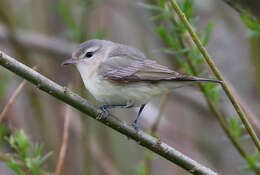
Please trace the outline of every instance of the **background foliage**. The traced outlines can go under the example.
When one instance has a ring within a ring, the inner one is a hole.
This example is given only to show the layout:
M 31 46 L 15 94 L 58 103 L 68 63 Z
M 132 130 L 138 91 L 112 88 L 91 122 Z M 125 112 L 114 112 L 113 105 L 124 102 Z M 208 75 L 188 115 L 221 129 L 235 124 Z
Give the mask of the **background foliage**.
M 71 52 L 75 45 L 83 41 L 94 38 L 102 38 L 134 46 L 145 52 L 147 56 L 182 73 L 193 74 L 203 77 L 214 78 L 205 64 L 200 53 L 191 40 L 185 27 L 165 0 L 130 1 L 124 0 L 72 0 L 47 0 L 29 1 L 1 0 L 0 5 L 0 48 L 5 52 L 18 58 L 24 63 L 31 66 L 37 66 L 37 70 L 56 82 L 65 86 L 70 83 L 74 91 L 92 100 L 93 104 L 98 104 L 84 88 L 78 72 L 73 68 L 63 68 L 59 65 L 64 59 L 69 58 Z M 191 86 L 177 89 L 171 94 L 161 97 L 154 98 L 145 110 L 140 121 L 141 128 L 163 140 L 203 164 L 215 170 L 220 174 L 257 174 L 259 155 L 240 122 L 237 118 L 236 114 L 218 85 L 210 83 L 205 83 L 198 86 Z M 258 134 L 260 134 L 259 115 L 260 89 L 259 18 L 250 4 L 237 4 L 232 1 L 200 0 L 184 0 L 178 2 L 189 21 L 194 27 L 198 33 L 203 44 L 208 49 L 217 65 L 225 77 L 235 89 L 246 109 L 250 114 L 250 121 Z M 0 127 L 0 151 L 12 158 L 1 163 L 0 170 L 4 174 L 39 174 L 41 169 L 51 172 L 55 172 L 59 154 L 63 132 L 65 109 L 64 104 L 41 92 L 31 85 L 26 85 L 11 107 Z M 61 174 L 105 174 L 136 174 L 140 175 L 155 174 L 188 174 L 183 170 L 174 166 L 165 160 L 145 150 L 130 140 L 88 118 L 82 117 L 80 113 L 71 109 L 68 146 Z M 18 77 L 0 67 L 0 112 L 3 109 L 21 81 Z M 212 109 L 208 107 L 209 102 L 213 104 L 229 129 L 234 138 L 245 152 L 245 156 L 241 156 L 219 124 Z M 124 116 L 121 120 L 132 121 L 135 116 L 136 110 L 114 110 L 113 113 Z

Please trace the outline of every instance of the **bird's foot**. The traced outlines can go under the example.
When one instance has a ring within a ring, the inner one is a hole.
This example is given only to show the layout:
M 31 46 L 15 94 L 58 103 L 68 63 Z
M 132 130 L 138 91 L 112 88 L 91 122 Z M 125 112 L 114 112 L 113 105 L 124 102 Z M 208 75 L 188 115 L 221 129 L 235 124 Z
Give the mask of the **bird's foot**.
M 138 132 L 140 131 L 140 128 L 135 121 L 134 122 L 133 121 L 131 125 L 135 128 L 133 129 L 137 130 L 135 131 Z
M 99 113 L 101 114 L 99 115 L 102 115 L 107 118 L 108 117 L 110 116 L 110 112 L 107 110 L 106 106 L 101 106 L 100 109 Z

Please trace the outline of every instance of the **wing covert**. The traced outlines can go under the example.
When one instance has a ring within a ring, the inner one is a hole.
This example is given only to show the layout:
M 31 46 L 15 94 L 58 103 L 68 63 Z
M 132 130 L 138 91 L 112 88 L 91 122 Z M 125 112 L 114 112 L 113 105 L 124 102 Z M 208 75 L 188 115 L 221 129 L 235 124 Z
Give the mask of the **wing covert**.
M 165 81 L 210 81 L 207 79 L 199 78 L 191 76 L 179 74 L 179 73 L 169 69 L 165 66 L 159 64 L 154 60 L 147 59 L 142 52 L 137 49 L 127 46 L 119 44 L 117 48 L 113 49 L 109 54 L 107 60 L 99 65 L 99 73 L 106 79 L 122 83 L 148 81 L 152 82 Z

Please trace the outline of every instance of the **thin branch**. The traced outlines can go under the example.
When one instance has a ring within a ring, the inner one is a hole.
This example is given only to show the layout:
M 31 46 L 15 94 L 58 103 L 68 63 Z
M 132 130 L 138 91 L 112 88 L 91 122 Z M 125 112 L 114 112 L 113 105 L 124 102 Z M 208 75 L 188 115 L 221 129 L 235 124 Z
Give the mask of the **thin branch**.
M 0 115 L 0 123 L 1 123 L 9 110 L 11 106 L 15 101 L 16 97 L 19 95 L 26 83 L 26 80 L 23 80 L 13 94 L 4 108 Z
M 68 57 L 76 46 L 76 43 L 69 42 L 65 40 L 53 37 L 51 37 L 35 32 L 30 31 L 26 31 L 19 29 L 21 30 L 16 30 L 16 40 L 19 44 L 24 46 L 26 49 L 30 49 L 30 51 L 34 51 L 39 52 L 39 51 L 53 54 L 59 56 L 60 59 L 65 59 L 62 57 Z M 8 38 L 10 31 L 8 31 L 6 26 L 0 24 L 0 40 L 5 42 L 9 42 Z
M 222 0 L 231 7 L 240 14 L 245 15 L 250 18 L 257 18 L 260 23 L 260 14 L 259 7 L 260 9 L 260 4 L 259 0 Z
M 229 139 L 233 145 L 237 150 L 241 156 L 245 159 L 250 167 L 256 172 L 256 174 L 260 175 L 260 171 L 253 162 L 249 160 L 245 150 L 243 149 L 242 145 L 240 145 L 238 141 L 234 136 L 226 124 L 226 123 L 223 117 L 217 110 L 215 105 L 210 99 L 209 95 L 207 94 L 205 86 L 202 83 L 198 82 L 198 85 L 211 111 L 215 116 L 220 125 Z M 198 73 L 195 67 L 192 63 L 187 53 L 184 53 L 184 55 L 187 61 L 189 67 L 193 75 L 198 76 Z M 185 49 L 186 48 L 184 38 L 181 37 L 181 35 L 177 35 L 179 41 L 182 48 L 183 49 Z M 175 26 L 177 26 L 177 23 L 173 15 L 170 19 Z M 188 34 L 187 37 L 187 41 L 189 45 L 192 45 L 192 41 Z M 233 94 L 235 94 L 234 91 Z M 253 118 L 254 117 L 250 118 L 253 119 Z
M 198 36 L 197 35 L 194 31 L 191 25 L 188 21 L 185 15 L 181 10 L 177 4 L 175 0 L 169 0 L 173 8 L 176 12 L 186 27 L 194 42 L 200 51 L 202 55 L 203 55 L 206 62 L 209 66 L 210 68 L 217 78 L 217 79 L 223 81 L 222 86 L 224 91 L 233 105 L 239 116 L 244 125 L 252 139 L 258 150 L 260 153 L 260 142 L 254 130 L 248 120 L 243 110 L 239 104 L 239 102 L 237 98 L 233 95 L 227 83 L 213 61 L 212 60 L 209 54 L 203 45 L 200 41 Z
M 260 46 L 259 41 L 259 37 L 255 36 L 256 37 L 251 36 L 253 37 L 249 37 L 250 49 L 251 54 L 252 64 L 254 71 L 255 78 L 256 82 L 257 92 L 258 90 L 258 95 L 260 95 L 260 76 L 259 78 L 260 72 L 260 55 L 259 50 Z
M 59 156 L 58 162 L 56 168 L 55 175 L 60 175 L 65 158 L 66 153 L 68 144 L 69 132 L 69 127 L 70 121 L 69 123 L 70 115 L 70 107 L 67 105 L 66 104 L 65 113 L 64 124 L 63 135 L 61 147 L 60 151 Z
M 37 72 L 17 61 L 13 58 L 9 56 L 2 52 L 0 52 L 0 65 L 1 65 L 9 70 L 26 79 L 32 83 L 36 85 L 36 87 L 42 90 L 64 102 L 70 105 L 100 122 L 113 129 L 134 140 L 139 144 L 154 152 L 175 164 L 179 166 L 193 174 L 199 175 L 200 174 L 216 175 L 217 173 L 206 167 L 200 164 L 183 154 L 168 145 L 160 140 L 153 137 L 147 134 L 142 131 L 136 132 L 134 128 L 126 123 L 121 121 L 115 117 L 106 117 L 101 114 L 91 105 L 84 99 L 71 91 L 67 88 L 61 86 L 48 79 Z
M 1 152 L 0 153 L 0 161 L 8 162 L 9 161 L 13 159 L 18 163 L 23 164 L 20 160 L 17 159 L 12 156 L 12 157 L 8 155 Z M 40 170 L 38 174 L 39 175 L 53 175 L 55 174 L 46 171 Z M 21 168 L 28 173 L 29 173 L 30 170 L 26 167 L 25 166 Z

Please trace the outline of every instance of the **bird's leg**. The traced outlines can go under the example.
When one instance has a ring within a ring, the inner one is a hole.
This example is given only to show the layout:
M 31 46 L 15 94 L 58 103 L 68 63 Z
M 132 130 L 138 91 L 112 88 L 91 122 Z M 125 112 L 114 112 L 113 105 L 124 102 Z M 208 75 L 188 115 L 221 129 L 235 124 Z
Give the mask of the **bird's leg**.
M 139 130 L 139 125 L 138 127 L 137 122 L 146 104 L 143 104 L 140 108 L 135 120 L 132 122 L 132 125 L 138 133 Z
M 134 106 L 131 104 L 132 105 L 128 104 L 126 105 L 104 105 L 100 107 L 100 108 L 106 117 L 107 117 L 111 114 L 110 113 L 108 110 L 108 109 L 115 108 L 130 108 Z

